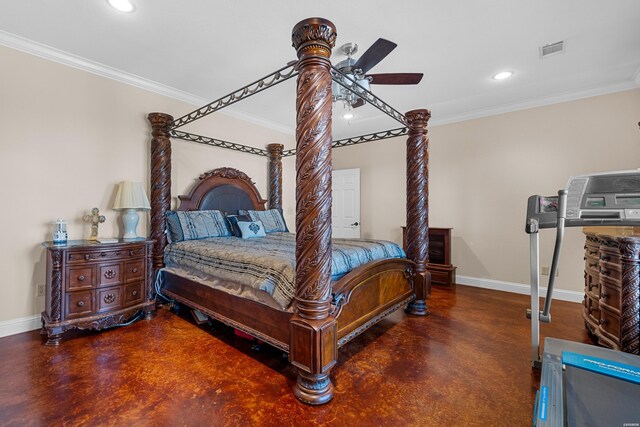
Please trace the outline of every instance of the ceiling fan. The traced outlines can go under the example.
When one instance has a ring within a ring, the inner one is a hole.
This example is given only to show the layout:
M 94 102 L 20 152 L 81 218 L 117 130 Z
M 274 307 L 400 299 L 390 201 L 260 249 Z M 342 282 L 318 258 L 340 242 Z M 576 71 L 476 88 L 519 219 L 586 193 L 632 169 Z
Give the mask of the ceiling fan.
M 358 47 L 356 43 L 346 43 L 339 48 L 340 52 L 347 55 L 347 59 L 337 63 L 335 67 L 366 90 L 370 90 L 370 84 L 397 85 L 414 85 L 419 83 L 423 77 L 423 73 L 399 73 L 365 74 L 380 62 L 396 48 L 398 45 L 385 39 L 379 38 L 376 42 L 367 49 L 356 61 L 352 56 L 358 52 Z M 364 99 L 335 82 L 332 83 L 333 101 L 342 101 L 351 108 L 358 108 L 366 103 Z

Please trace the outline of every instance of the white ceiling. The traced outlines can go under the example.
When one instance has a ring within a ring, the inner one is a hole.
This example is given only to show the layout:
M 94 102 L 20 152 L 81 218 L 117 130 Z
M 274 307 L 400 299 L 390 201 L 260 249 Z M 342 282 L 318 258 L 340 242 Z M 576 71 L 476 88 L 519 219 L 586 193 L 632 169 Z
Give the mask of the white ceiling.
M 396 42 L 399 47 L 370 72 L 423 72 L 426 76 L 418 86 L 373 86 L 373 92 L 402 113 L 415 108 L 429 108 L 437 124 L 599 94 L 640 87 L 640 0 L 553 0 L 519 1 L 508 0 L 424 1 L 311 1 L 132 0 L 137 10 L 129 15 L 112 10 L 105 0 L 28 0 L 0 0 L 0 43 L 105 74 L 203 104 L 266 75 L 296 58 L 291 43 L 291 30 L 297 22 L 312 15 L 327 18 L 336 25 L 338 37 L 336 48 L 346 42 L 357 42 L 362 54 L 379 36 Z M 232 106 L 232 113 L 262 119 L 276 128 L 293 130 L 295 93 L 293 80 Z M 334 118 L 334 139 L 400 127 L 369 105 L 356 110 L 356 116 L 348 126 L 337 114 Z M 539 46 L 564 40 L 567 52 L 539 60 Z M 491 76 L 502 69 L 516 72 L 506 81 L 492 81 Z M 334 54 L 334 64 L 344 58 Z M 177 117 L 187 112 L 167 112 Z

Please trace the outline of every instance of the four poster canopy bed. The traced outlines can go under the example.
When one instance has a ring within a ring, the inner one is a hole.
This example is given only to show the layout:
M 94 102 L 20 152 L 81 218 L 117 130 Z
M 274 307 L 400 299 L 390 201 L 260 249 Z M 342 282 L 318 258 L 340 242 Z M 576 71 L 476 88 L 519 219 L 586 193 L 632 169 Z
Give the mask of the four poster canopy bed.
M 148 117 L 152 127 L 151 160 L 151 238 L 155 240 L 153 262 L 162 294 L 287 352 L 298 373 L 294 395 L 307 404 L 324 404 L 334 396 L 329 371 L 336 364 L 338 348 L 401 306 L 411 315 L 423 316 L 427 314 L 426 300 L 430 293 L 430 277 L 426 269 L 428 241 L 428 146 L 426 127 L 430 114 L 428 110 L 415 110 L 403 115 L 332 67 L 329 58 L 336 39 L 335 26 L 329 21 L 318 17 L 300 21 L 293 29 L 292 38 L 299 59 L 268 76 L 176 120 L 164 113 L 151 113 Z M 378 242 L 349 242 L 331 238 L 331 148 L 400 136 L 407 134 L 407 256 L 394 244 L 383 245 Z M 297 80 L 296 105 L 296 149 L 285 151 L 281 144 L 271 144 L 264 150 L 179 131 L 179 127 L 295 76 Z M 171 137 L 237 150 L 266 157 L 269 162 L 269 210 L 250 177 L 237 169 L 221 168 L 203 174 L 188 196 L 180 196 L 180 204 L 176 211 L 170 211 L 171 165 Z M 333 142 L 331 128 L 332 100 L 331 88 L 332 80 L 401 123 L 402 128 Z M 282 157 L 296 155 L 296 212 L 295 235 L 288 233 L 282 217 Z M 245 239 L 230 236 L 234 230 L 244 237 L 248 227 L 257 235 L 261 227 L 270 232 L 259 238 Z M 290 264 L 275 264 L 272 254 L 289 255 Z M 348 267 L 342 270 L 335 258 L 344 259 Z M 227 220 L 234 221 L 234 229 L 220 225 Z

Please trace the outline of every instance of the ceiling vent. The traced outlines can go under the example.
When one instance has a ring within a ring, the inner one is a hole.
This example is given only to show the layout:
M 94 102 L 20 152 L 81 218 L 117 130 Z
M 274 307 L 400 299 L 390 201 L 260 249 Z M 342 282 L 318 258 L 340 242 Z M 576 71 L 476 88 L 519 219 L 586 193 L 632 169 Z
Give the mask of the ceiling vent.
M 565 46 L 564 41 L 560 41 L 555 43 L 549 44 L 539 47 L 540 59 L 545 58 L 557 54 L 563 53 L 565 50 Z

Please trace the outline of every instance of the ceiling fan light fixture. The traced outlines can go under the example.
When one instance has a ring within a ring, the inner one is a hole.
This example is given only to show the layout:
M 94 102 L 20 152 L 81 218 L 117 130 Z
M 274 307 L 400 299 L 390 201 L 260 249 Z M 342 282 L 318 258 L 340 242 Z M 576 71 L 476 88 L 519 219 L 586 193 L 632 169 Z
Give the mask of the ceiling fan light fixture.
M 506 79 L 510 77 L 514 74 L 512 71 L 503 71 L 496 74 L 492 77 L 495 80 L 502 80 Z
M 133 12 L 134 8 L 134 7 L 130 0 L 107 0 L 109 5 L 115 9 L 121 12 L 128 13 Z

